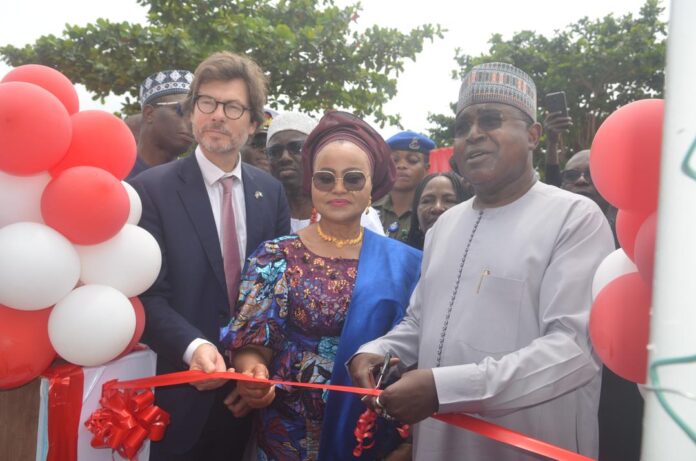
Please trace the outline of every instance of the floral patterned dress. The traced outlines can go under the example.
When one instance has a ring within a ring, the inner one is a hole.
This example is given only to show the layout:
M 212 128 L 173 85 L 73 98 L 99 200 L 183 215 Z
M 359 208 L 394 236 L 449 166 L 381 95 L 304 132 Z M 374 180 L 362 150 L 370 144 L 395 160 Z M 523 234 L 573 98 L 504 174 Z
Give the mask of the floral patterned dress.
M 356 280 L 358 260 L 354 259 L 328 258 L 317 255 L 309 250 L 296 234 L 266 242 L 252 255 L 240 289 L 242 305 L 238 315 L 222 342 L 228 349 L 237 350 L 248 345 L 261 345 L 273 350 L 273 360 L 269 369 L 271 378 L 281 380 L 325 384 L 331 379 L 337 347 Z M 318 456 L 322 422 L 327 395 L 319 390 L 277 387 L 275 400 L 270 406 L 257 412 L 256 427 L 259 460 L 316 460 Z

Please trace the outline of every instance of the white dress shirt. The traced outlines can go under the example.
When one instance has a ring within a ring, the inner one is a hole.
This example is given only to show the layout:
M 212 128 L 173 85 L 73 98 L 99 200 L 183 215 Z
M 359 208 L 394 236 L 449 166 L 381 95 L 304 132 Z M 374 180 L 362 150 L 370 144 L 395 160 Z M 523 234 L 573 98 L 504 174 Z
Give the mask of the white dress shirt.
M 221 217 L 221 206 L 223 193 L 223 189 L 219 179 L 231 176 L 235 178 L 233 181 L 233 207 L 240 258 L 240 267 L 244 266 L 247 238 L 245 201 L 241 170 L 241 160 L 239 157 L 235 168 L 230 172 L 225 172 L 205 157 L 199 146 L 195 150 L 196 159 L 202 174 L 210 201 L 222 252 Z
M 239 157 L 235 168 L 230 172 L 225 172 L 209 160 L 198 145 L 195 151 L 196 160 L 201 171 L 210 202 L 222 252 L 221 217 L 221 209 L 223 190 L 219 180 L 225 177 L 234 177 L 233 184 L 233 200 L 232 200 L 240 259 L 240 267 L 244 266 L 247 238 L 245 201 L 241 168 L 241 157 Z M 202 338 L 196 338 L 189 345 L 185 351 L 183 358 L 185 363 L 190 364 L 194 351 L 203 343 L 213 344 Z

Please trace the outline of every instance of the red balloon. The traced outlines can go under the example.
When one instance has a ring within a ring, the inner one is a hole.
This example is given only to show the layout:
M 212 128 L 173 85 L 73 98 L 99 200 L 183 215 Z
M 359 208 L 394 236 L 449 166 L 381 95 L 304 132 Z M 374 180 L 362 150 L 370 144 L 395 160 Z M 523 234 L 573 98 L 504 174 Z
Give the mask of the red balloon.
M 136 159 L 136 145 L 135 140 L 129 128 L 122 120 L 107 112 L 96 110 L 87 110 L 72 115 L 72 140 L 65 156 L 50 172 L 54 177 L 66 169 L 77 166 L 92 166 L 101 168 L 111 173 L 120 180 L 124 179 L 132 169 Z
M 51 310 L 50 308 L 36 311 L 28 311 L 13 309 L 0 304 L 0 389 L 8 389 L 20 386 L 32 380 L 45 371 L 56 357 L 56 353 L 50 342 L 48 334 L 48 320 Z
M 652 286 L 654 268 L 656 241 L 657 213 L 652 213 L 644 222 L 641 226 L 637 234 L 635 241 L 635 263 L 643 279 L 648 285 Z
M 124 350 L 117 358 L 117 359 L 129 354 L 137 345 L 141 338 L 144 331 L 145 323 L 145 313 L 143 304 L 138 297 L 133 297 L 129 299 L 134 309 L 136 320 L 136 325 L 133 337 L 128 345 Z
M 597 189 L 606 200 L 618 208 L 649 213 L 655 210 L 657 206 L 664 101 L 660 99 L 648 99 L 634 102 L 622 107 L 611 114 L 599 128 L 595 136 L 591 147 L 590 166 L 593 181 Z
M 648 357 L 647 347 L 649 335 L 651 296 L 651 291 L 638 273 L 631 273 L 619 277 L 604 287 L 595 298 L 591 311 L 589 328 L 592 342 L 597 353 L 605 365 L 618 375 L 632 382 L 645 383 Z
M 44 222 L 62 234 L 73 243 L 83 245 L 92 245 L 100 243 L 116 235 L 127 221 L 130 208 L 128 194 L 120 181 L 107 171 L 91 166 L 68 168 L 48 183 L 44 191 L 41 200 L 41 211 Z
M 69 114 L 73 114 L 79 111 L 79 101 L 77 93 L 71 81 L 64 75 L 58 71 L 50 67 L 34 64 L 28 64 L 16 68 L 10 71 L 2 80 L 3 83 L 14 81 L 31 83 L 40 86 L 57 97 L 64 106 Z
M 616 223 L 616 233 L 621 247 L 631 260 L 635 262 L 635 258 L 634 254 L 636 237 L 639 229 L 648 216 L 647 214 L 631 212 L 624 210 L 619 210 L 617 214 Z
M 62 103 L 52 94 L 39 86 L 22 82 L 0 83 L 0 170 L 16 175 L 32 175 L 49 169 L 55 165 L 65 156 L 70 144 L 72 129 L 69 115 Z

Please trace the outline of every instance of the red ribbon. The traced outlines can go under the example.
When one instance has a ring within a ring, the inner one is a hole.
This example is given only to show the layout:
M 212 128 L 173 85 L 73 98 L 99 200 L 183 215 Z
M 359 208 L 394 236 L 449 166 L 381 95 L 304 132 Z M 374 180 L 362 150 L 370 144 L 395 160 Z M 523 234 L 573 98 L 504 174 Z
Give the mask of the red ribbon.
M 81 411 L 84 382 L 82 367 L 70 364 L 51 367 L 42 374 L 48 379 L 48 446 L 47 461 L 71 461 L 77 459 L 77 450 L 78 430 Z
M 249 375 L 235 372 L 223 372 L 205 373 L 201 371 L 183 371 L 146 378 L 124 381 L 118 381 L 114 380 L 104 384 L 104 389 L 139 389 L 153 387 L 157 387 L 181 384 L 188 384 L 198 382 L 218 379 L 242 381 L 275 385 L 309 388 L 323 390 L 329 390 L 352 393 L 362 395 L 378 396 L 382 391 L 375 389 L 358 388 L 350 386 L 333 385 L 285 381 L 255 378 Z
M 494 440 L 517 447 L 535 454 L 539 454 L 555 460 L 564 461 L 595 461 L 590 458 L 577 453 L 553 445 L 527 436 L 523 434 L 486 421 L 464 414 L 434 414 L 433 418 L 479 434 Z
M 153 441 L 160 441 L 164 436 L 166 427 L 169 423 L 169 414 L 158 407 L 154 405 L 154 393 L 148 389 L 129 389 L 122 391 L 109 386 L 115 381 L 111 381 L 104 384 L 100 403 L 102 407 L 91 414 L 85 425 L 94 435 L 91 441 L 91 446 L 95 448 L 110 448 L 116 451 L 123 457 L 133 459 L 146 439 L 149 438 Z
M 105 383 L 103 387 L 104 396 L 111 395 L 107 401 L 130 401 L 144 394 L 141 389 L 147 388 L 197 382 L 215 379 L 229 379 L 267 384 L 347 392 L 363 395 L 379 396 L 381 390 L 332 385 L 280 381 L 254 378 L 248 375 L 234 372 L 220 372 L 207 374 L 199 371 L 187 371 L 121 382 L 115 380 Z M 560 461 L 593 461 L 592 459 L 579 454 L 529 437 L 525 435 L 465 414 L 435 414 L 433 418 L 539 455 Z M 127 422 L 140 421 L 140 412 L 155 411 L 164 416 L 151 426 L 139 426 L 144 428 L 132 433 L 133 442 L 138 441 L 137 447 L 134 442 L 127 453 L 136 453 L 142 443 L 148 435 L 153 441 L 161 439 L 168 421 L 168 415 L 157 407 L 153 406 L 149 397 L 139 397 L 147 401 L 149 406 L 128 415 L 112 410 Z M 119 437 L 110 437 L 111 444 L 103 445 L 113 447 Z M 360 427 L 366 429 L 370 422 L 366 419 Z M 115 408 L 130 407 L 126 403 Z M 115 393 L 125 397 L 114 397 Z M 92 418 L 102 410 L 93 413 Z M 160 439 L 153 439 L 154 434 Z M 102 398 L 102 406 L 106 399 Z

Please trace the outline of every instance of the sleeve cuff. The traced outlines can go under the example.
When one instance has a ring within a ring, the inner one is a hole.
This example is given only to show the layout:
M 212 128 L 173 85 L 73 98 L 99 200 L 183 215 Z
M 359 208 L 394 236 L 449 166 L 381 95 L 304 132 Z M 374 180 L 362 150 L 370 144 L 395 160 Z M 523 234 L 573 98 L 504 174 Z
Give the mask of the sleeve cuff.
M 480 400 L 484 393 L 485 389 L 485 377 L 483 372 L 475 364 L 462 365 L 432 368 L 436 389 L 439 406 L 438 413 L 465 412 L 477 412 L 481 410 Z
M 210 344 L 214 346 L 211 342 L 201 338 L 196 338 L 189 344 L 185 351 L 183 355 L 183 361 L 189 366 L 191 361 L 193 354 L 198 347 L 202 344 Z

